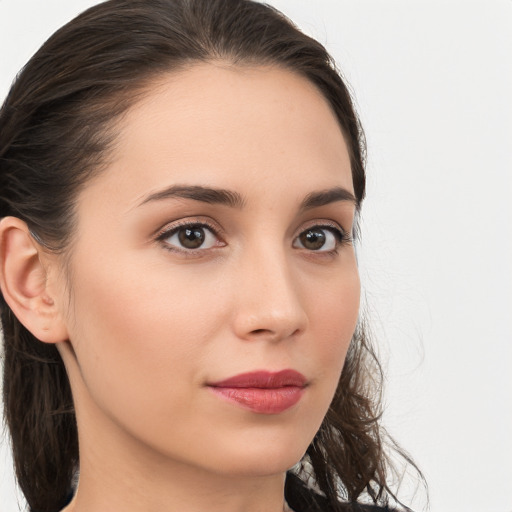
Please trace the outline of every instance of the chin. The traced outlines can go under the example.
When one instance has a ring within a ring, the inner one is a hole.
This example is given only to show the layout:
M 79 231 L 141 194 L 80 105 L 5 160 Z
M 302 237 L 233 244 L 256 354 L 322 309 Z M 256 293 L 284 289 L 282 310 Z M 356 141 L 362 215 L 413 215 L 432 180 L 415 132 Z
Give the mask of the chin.
M 302 441 L 290 433 L 286 439 L 272 439 L 264 440 L 260 439 L 250 443 L 242 443 L 237 446 L 232 445 L 230 449 L 226 451 L 220 459 L 216 469 L 221 471 L 221 472 L 235 476 L 255 476 L 262 477 L 284 473 L 298 463 L 304 455 L 309 445 L 309 441 Z

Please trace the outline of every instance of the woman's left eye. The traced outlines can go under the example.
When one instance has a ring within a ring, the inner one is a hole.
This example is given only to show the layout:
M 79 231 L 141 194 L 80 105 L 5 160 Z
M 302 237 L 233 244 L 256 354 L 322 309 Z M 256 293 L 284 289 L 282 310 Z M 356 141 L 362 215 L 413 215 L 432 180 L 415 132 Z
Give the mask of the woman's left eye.
M 159 239 L 172 248 L 179 250 L 186 250 L 209 249 L 219 244 L 219 240 L 213 230 L 207 226 L 202 224 L 189 224 L 176 227 L 162 234 Z
M 293 244 L 294 248 L 303 248 L 311 251 L 326 252 L 335 251 L 338 246 L 343 242 L 345 238 L 344 233 L 340 230 L 330 226 L 314 226 L 302 232 L 295 240 Z

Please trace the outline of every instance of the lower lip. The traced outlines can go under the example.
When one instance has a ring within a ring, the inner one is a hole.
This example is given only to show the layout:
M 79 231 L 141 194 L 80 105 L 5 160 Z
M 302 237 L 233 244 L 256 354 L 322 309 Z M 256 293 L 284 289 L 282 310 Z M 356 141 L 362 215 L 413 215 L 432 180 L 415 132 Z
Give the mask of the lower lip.
M 210 387 L 211 391 L 222 398 L 244 408 L 256 413 L 265 414 L 277 414 L 283 412 L 292 407 L 300 400 L 304 392 L 304 388 L 297 386 L 287 386 L 278 388 L 241 388 L 219 387 Z

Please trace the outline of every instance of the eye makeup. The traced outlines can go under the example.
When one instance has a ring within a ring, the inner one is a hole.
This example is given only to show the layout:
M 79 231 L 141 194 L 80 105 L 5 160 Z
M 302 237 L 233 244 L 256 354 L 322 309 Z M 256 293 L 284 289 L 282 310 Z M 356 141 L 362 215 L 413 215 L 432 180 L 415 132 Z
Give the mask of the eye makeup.
M 206 251 L 215 250 L 228 245 L 219 232 L 219 228 L 213 223 L 203 219 L 183 219 L 165 227 L 158 232 L 155 238 L 166 250 L 186 256 L 198 257 L 204 255 Z M 293 248 L 323 255 L 336 255 L 341 245 L 352 244 L 352 238 L 335 222 L 322 220 L 309 222 L 307 227 L 302 227 L 300 232 L 294 238 L 292 244 Z

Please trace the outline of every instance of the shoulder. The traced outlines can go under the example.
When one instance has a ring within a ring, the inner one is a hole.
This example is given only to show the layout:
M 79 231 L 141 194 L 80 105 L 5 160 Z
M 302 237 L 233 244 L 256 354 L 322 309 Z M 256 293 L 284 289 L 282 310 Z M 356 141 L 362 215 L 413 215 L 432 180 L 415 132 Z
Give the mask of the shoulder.
M 355 512 L 395 512 L 395 511 L 387 507 L 376 506 L 374 505 L 352 504 L 353 505 L 349 505 L 349 507 L 346 511 Z
M 397 512 L 385 506 L 368 505 L 356 503 L 340 503 L 340 507 L 335 511 L 327 499 L 306 486 L 299 478 L 292 474 L 288 474 L 286 484 L 286 498 L 289 505 L 294 512 L 336 512 L 340 511 L 347 512 Z

